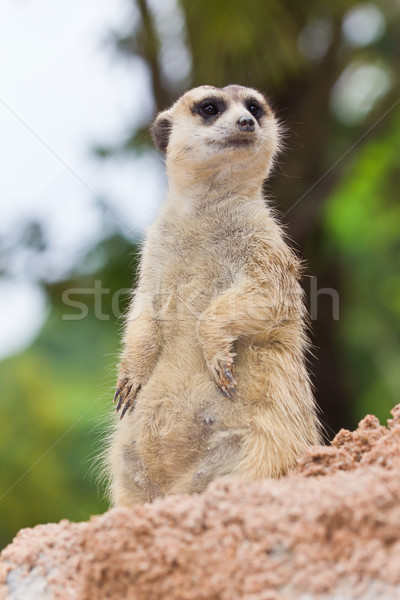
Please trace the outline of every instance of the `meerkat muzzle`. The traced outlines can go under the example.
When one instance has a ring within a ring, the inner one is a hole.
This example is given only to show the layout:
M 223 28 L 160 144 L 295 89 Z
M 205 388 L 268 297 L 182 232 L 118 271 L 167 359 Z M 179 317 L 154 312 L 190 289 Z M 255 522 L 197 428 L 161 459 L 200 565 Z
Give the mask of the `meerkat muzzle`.
M 249 117 L 241 117 L 238 121 L 237 126 L 240 132 L 254 132 L 255 130 L 255 122 L 253 118 Z

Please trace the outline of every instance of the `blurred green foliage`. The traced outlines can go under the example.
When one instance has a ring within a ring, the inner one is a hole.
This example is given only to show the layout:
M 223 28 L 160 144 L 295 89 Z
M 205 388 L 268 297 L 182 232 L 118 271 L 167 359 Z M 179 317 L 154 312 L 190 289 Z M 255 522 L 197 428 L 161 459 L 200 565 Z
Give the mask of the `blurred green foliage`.
M 309 275 L 317 276 L 318 288 L 333 287 L 340 295 L 340 319 L 336 322 L 323 299 L 313 329 L 314 355 L 312 366 L 317 397 L 330 438 L 340 426 L 352 426 L 368 411 L 385 420 L 391 407 L 399 401 L 400 373 L 398 366 L 400 350 L 400 206 L 399 199 L 400 105 L 395 103 L 400 96 L 399 65 L 399 16 L 393 3 L 383 0 L 363 5 L 352 0 L 297 2 L 290 0 L 222 0 L 218 2 L 182 0 L 155 8 L 144 0 L 131 0 L 137 14 L 130 31 L 114 36 L 117 52 L 141 58 L 147 65 L 157 111 L 167 106 L 182 90 L 194 85 L 239 83 L 267 91 L 286 126 L 286 149 L 267 188 L 270 200 L 281 212 L 289 234 L 309 265 Z M 85 519 L 107 507 L 91 475 L 91 463 L 103 446 L 110 415 L 121 328 L 121 316 L 129 294 L 123 293 L 115 311 L 115 293 L 130 288 L 137 264 L 137 240 L 128 240 L 118 231 L 95 246 L 67 281 L 39 282 L 47 292 L 49 314 L 45 326 L 30 349 L 0 363 L 3 415 L 0 424 L 2 467 L 0 474 L 0 544 L 6 544 L 20 527 L 62 518 Z M 380 64 L 390 80 L 387 91 L 376 97 L 367 110 L 361 102 L 358 120 L 341 119 L 333 101 L 345 88 L 343 81 L 359 65 Z M 372 9 L 378 10 L 385 24 L 379 36 L 363 45 L 346 38 L 342 27 L 352 9 Z M 147 122 L 128 131 L 123 145 L 97 148 L 98 160 L 107 160 L 123 152 L 147 152 L 150 146 Z M 89 314 L 84 320 L 65 320 L 64 291 L 75 289 L 74 299 L 87 303 Z M 81 289 L 93 290 L 96 281 L 110 291 L 102 296 L 101 317 L 93 303 L 93 295 Z M 166 57 L 179 37 L 182 55 L 174 56 L 174 70 Z
M 122 324 L 121 316 L 126 309 L 137 258 L 136 245 L 118 234 L 104 240 L 90 252 L 79 271 L 87 271 L 86 265 L 98 264 L 97 270 L 70 280 L 47 286 L 49 313 L 44 327 L 32 346 L 25 351 L 0 363 L 0 378 L 2 390 L 2 418 L 0 422 L 0 440 L 2 467 L 0 474 L 0 502 L 2 518 L 0 522 L 0 546 L 5 545 L 20 528 L 63 518 L 74 520 L 85 520 L 92 514 L 103 512 L 107 506 L 104 491 L 97 483 L 100 474 L 97 459 L 104 446 L 104 439 L 113 414 L 112 400 L 119 352 L 119 341 Z M 101 305 L 96 306 L 93 292 L 96 280 L 102 285 Z M 65 290 L 72 290 L 71 306 L 66 305 L 62 295 Z M 87 318 L 78 319 L 80 312 L 78 301 L 88 308 Z
M 17 357 L 3 361 L 0 370 L 4 397 L 1 432 L 2 460 L 2 515 L 7 514 L 7 520 L 2 523 L 2 543 L 8 541 L 9 535 L 23 526 L 32 525 L 43 520 L 57 520 L 62 516 L 78 520 L 86 518 L 91 511 L 100 512 L 105 506 L 104 501 L 95 509 L 89 475 L 89 458 L 99 434 L 97 422 L 108 397 L 104 374 L 109 371 L 117 348 L 117 341 L 109 327 L 99 327 L 95 319 L 87 319 L 83 322 L 62 321 L 60 313 L 53 308 L 43 331 L 32 348 Z M 88 353 L 87 344 L 88 338 L 97 352 Z
M 338 263 L 343 277 L 343 287 L 345 295 L 342 299 L 344 306 L 338 330 L 338 344 L 341 350 L 341 372 L 352 398 L 351 411 L 357 417 L 367 412 L 375 413 L 382 421 L 388 418 L 390 409 L 399 401 L 400 383 L 400 205 L 398 192 L 400 181 L 399 157 L 400 149 L 400 113 L 388 122 L 387 132 L 365 145 L 347 167 L 342 179 L 326 205 L 325 216 L 326 239 L 329 243 L 329 251 Z

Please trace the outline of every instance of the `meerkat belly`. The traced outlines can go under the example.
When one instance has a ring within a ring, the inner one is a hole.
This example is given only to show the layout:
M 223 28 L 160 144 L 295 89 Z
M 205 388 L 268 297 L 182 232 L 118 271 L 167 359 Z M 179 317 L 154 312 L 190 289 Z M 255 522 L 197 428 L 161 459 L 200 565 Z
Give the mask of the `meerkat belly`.
M 220 394 L 203 366 L 200 353 L 196 348 L 185 348 L 186 360 L 179 358 L 179 352 L 169 352 L 166 347 L 151 378 L 137 397 L 135 408 L 120 424 L 120 457 L 123 463 L 125 485 L 130 489 L 130 495 L 136 495 L 140 501 L 149 501 L 173 492 L 201 491 L 212 478 L 229 473 L 240 448 L 240 440 L 243 427 L 243 414 L 238 422 L 235 404 Z
M 217 389 L 206 368 L 201 350 L 192 340 L 178 336 L 165 345 L 151 378 L 138 395 L 134 410 L 120 423 L 119 452 L 122 463 L 124 487 L 129 489 L 129 498 L 136 497 L 138 501 L 148 501 L 173 493 L 190 493 L 203 491 L 211 480 L 228 475 L 235 476 L 235 472 L 245 473 L 247 467 L 242 464 L 255 455 L 260 464 L 252 465 L 252 471 L 266 476 L 275 472 L 265 459 L 265 447 L 270 444 L 271 437 L 283 435 L 281 444 L 275 445 L 285 454 L 285 436 L 291 436 L 276 424 L 284 421 L 279 411 L 279 403 L 271 397 L 271 380 L 268 365 L 268 349 L 241 341 L 237 346 L 237 371 L 238 392 L 235 400 L 228 399 Z M 270 460 L 275 460 L 284 473 L 286 469 L 285 460 L 277 460 L 270 452 Z

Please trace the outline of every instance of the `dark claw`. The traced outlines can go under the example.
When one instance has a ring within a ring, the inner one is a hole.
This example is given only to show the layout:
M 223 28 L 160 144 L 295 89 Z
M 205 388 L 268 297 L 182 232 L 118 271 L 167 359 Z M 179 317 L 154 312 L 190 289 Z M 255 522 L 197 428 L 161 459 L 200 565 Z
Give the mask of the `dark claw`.
M 223 395 L 231 400 L 234 400 L 234 396 L 237 392 L 236 388 L 232 386 L 224 386 L 220 385 L 222 386 L 218 386 Z
M 116 408 L 116 412 L 118 412 L 121 407 L 122 404 L 129 395 L 130 392 L 132 388 L 132 385 L 130 385 L 127 389 L 125 394 L 123 394 L 121 393 L 119 401 Z
M 121 393 L 122 390 L 124 386 L 122 384 L 118 389 L 117 387 L 115 394 L 114 393 L 113 403 L 115 403 L 118 397 Z
M 232 373 L 229 368 L 225 368 L 225 376 L 232 385 L 233 386 L 237 385 L 236 384 L 236 382 L 234 378 L 233 377 Z
M 118 413 L 124 400 L 124 397 L 122 393 L 121 394 L 116 408 L 116 412 Z
M 122 420 L 122 419 L 130 406 L 131 406 L 133 402 L 134 401 L 130 398 L 129 397 L 122 411 L 120 416 L 120 420 Z
M 224 396 L 231 400 L 233 400 L 233 398 L 230 391 L 228 389 L 218 385 L 219 389 Z
M 115 393 L 114 396 L 113 401 L 115 404 L 115 402 L 120 394 L 121 394 L 128 381 L 128 378 L 124 378 L 122 381 L 121 385 L 117 388 Z
M 121 407 L 123 403 L 127 399 L 120 416 L 121 420 L 129 408 L 131 411 L 134 407 L 134 401 L 138 393 L 141 388 L 141 385 L 139 385 L 134 394 L 130 397 L 129 397 L 131 393 L 133 385 L 130 385 L 127 389 L 126 393 L 124 395 L 120 394 L 120 399 L 116 408 L 117 413 Z
M 220 370 L 218 374 L 217 385 L 219 389 L 223 395 L 231 400 L 235 400 L 234 396 L 237 394 L 236 383 L 232 373 L 233 365 L 223 366 L 223 363 L 219 368 Z M 223 375 L 221 374 L 223 370 Z M 219 384 L 218 382 L 219 378 Z

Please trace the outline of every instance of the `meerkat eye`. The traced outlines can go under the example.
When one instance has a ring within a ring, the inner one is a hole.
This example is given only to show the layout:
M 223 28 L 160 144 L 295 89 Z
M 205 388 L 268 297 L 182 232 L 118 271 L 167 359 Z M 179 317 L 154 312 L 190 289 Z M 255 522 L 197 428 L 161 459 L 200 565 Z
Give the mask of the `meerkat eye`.
M 261 114 L 261 110 L 258 104 L 254 102 L 252 102 L 248 105 L 248 109 L 251 114 L 256 118 L 258 118 Z
M 208 102 L 207 103 L 200 107 L 200 111 L 203 115 L 208 117 L 211 116 L 217 115 L 219 112 L 219 110 L 215 103 Z

